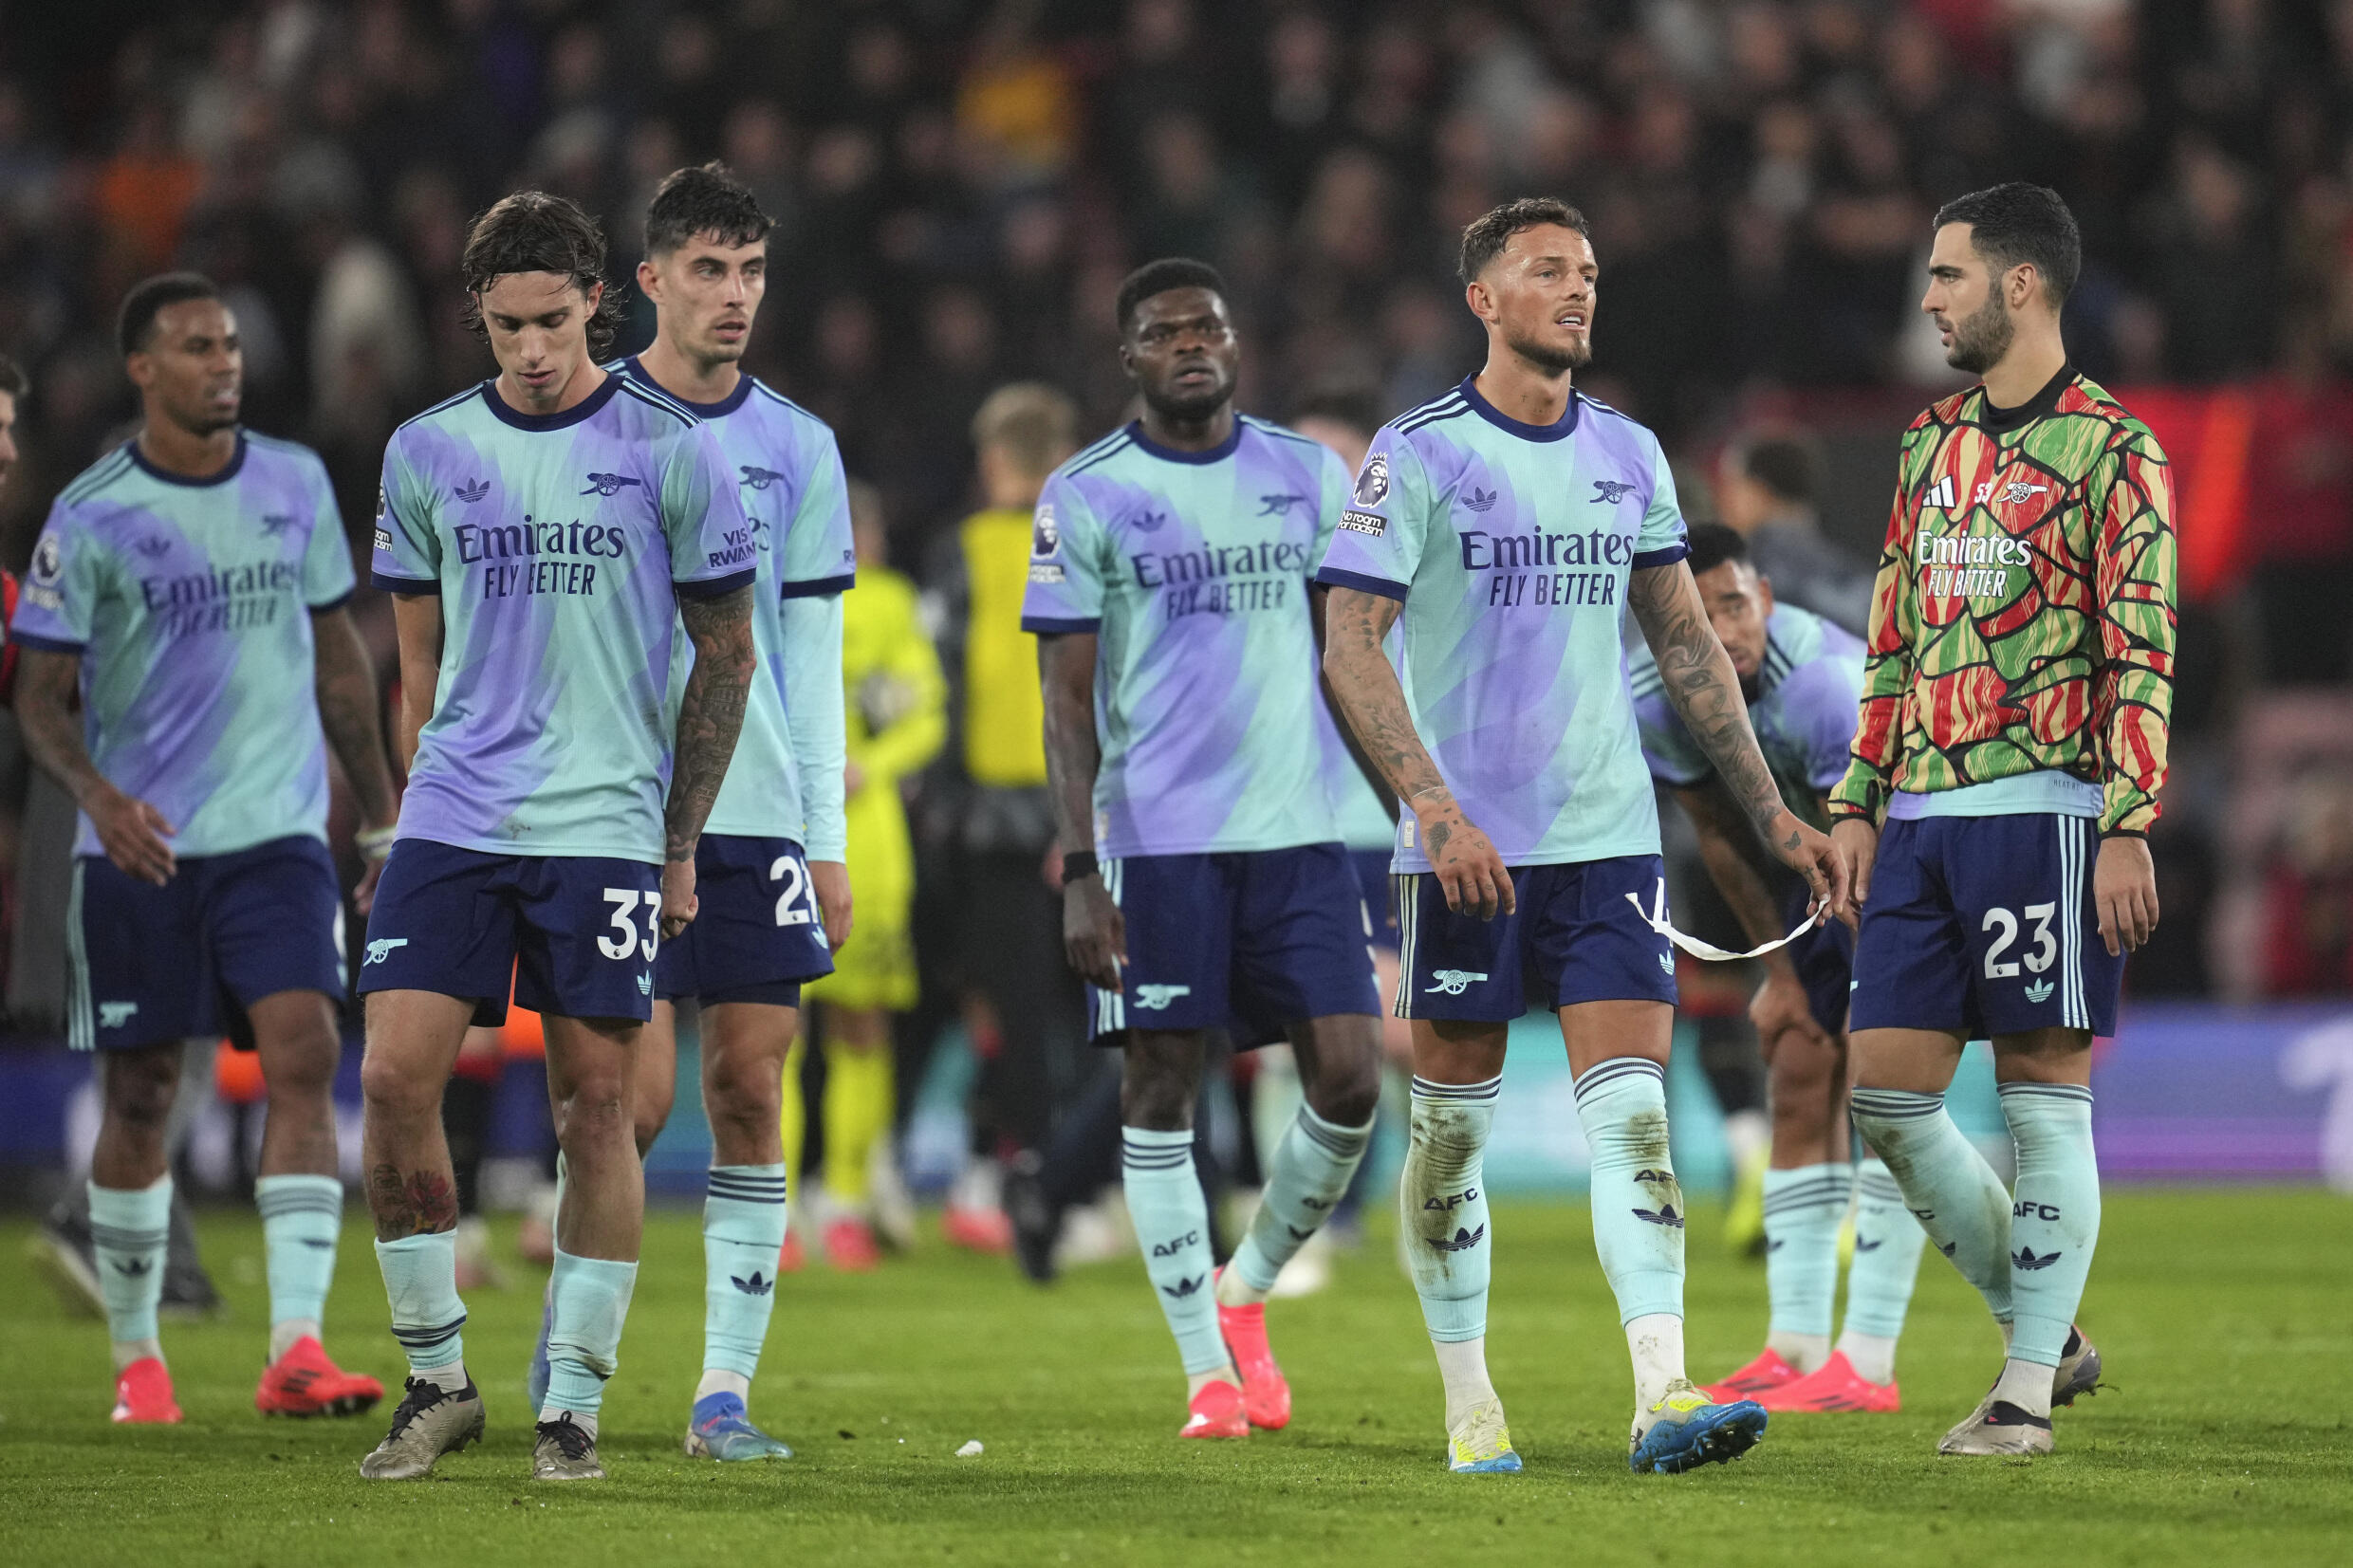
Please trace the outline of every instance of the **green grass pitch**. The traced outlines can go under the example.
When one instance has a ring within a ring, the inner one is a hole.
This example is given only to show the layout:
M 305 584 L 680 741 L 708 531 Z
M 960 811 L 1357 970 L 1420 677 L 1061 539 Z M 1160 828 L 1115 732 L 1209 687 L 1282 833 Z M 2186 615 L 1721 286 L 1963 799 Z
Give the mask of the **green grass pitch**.
M 489 1400 L 490 1437 L 422 1485 L 362 1485 L 354 1468 L 390 1411 L 338 1423 L 263 1421 L 249 1404 L 265 1332 L 258 1220 L 227 1212 L 205 1224 L 205 1246 L 233 1309 L 225 1320 L 164 1331 L 188 1421 L 176 1430 L 114 1430 L 102 1335 L 20 1263 L 32 1232 L 21 1219 L 0 1227 L 0 1556 L 6 1564 L 672 1563 L 2344 1563 L 2353 1533 L 2353 1250 L 2346 1200 L 2317 1191 L 2243 1190 L 2112 1193 L 2084 1318 L 2106 1355 L 2111 1388 L 2059 1417 L 2060 1452 L 2037 1463 L 1939 1460 L 1933 1446 L 1996 1370 L 1997 1341 L 1973 1296 L 1932 1255 L 1899 1364 L 1907 1409 L 1899 1416 L 1781 1417 L 1749 1458 L 1681 1478 L 1633 1476 L 1622 1461 L 1630 1392 L 1623 1344 L 1581 1205 L 1500 1205 L 1490 1356 L 1529 1469 L 1517 1477 L 1452 1477 L 1442 1467 L 1438 1385 L 1411 1289 L 1394 1267 L 1383 1224 L 1325 1294 L 1272 1308 L 1273 1337 L 1297 1392 L 1291 1429 L 1233 1445 L 1176 1442 L 1182 1393 L 1172 1349 L 1136 1263 L 1084 1270 L 1048 1292 L 1020 1282 L 1009 1264 L 928 1248 L 865 1278 L 811 1270 L 782 1282 L 753 1412 L 799 1450 L 792 1462 L 737 1467 L 684 1460 L 676 1446 L 701 1348 L 700 1238 L 690 1211 L 658 1211 L 603 1428 L 604 1485 L 533 1486 L 521 1379 L 538 1313 L 538 1276 L 472 1297 L 466 1349 Z M 1765 1326 L 1762 1270 L 1727 1260 L 1704 1212 L 1693 1226 L 1690 1346 L 1694 1372 L 1715 1376 L 1751 1354 Z M 364 1227 L 347 1227 L 327 1339 L 343 1363 L 398 1378 Z

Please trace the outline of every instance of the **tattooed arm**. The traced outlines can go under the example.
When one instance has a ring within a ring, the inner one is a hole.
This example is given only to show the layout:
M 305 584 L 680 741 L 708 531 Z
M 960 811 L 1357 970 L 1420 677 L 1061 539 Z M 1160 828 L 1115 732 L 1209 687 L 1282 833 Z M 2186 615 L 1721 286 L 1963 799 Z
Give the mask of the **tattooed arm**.
M 695 655 L 681 697 L 676 730 L 673 770 L 665 820 L 665 864 L 662 882 L 662 935 L 673 939 L 695 917 L 695 855 L 702 828 L 719 790 L 738 737 L 756 664 L 750 619 L 752 583 L 713 598 L 679 598 L 679 613 Z
M 1041 634 L 1038 638 L 1049 796 L 1056 823 L 1058 844 L 1065 857 L 1094 851 L 1092 796 L 1101 756 L 1092 699 L 1100 637 L 1093 632 Z M 1104 990 L 1119 990 L 1126 956 L 1123 917 L 1099 873 L 1065 881 L 1064 892 L 1064 935 L 1068 962 L 1087 980 Z
M 1325 702 L 1336 719 L 1336 728 L 1352 762 L 1369 785 L 1386 816 L 1394 824 L 1400 804 L 1393 788 L 1358 740 L 1352 728 L 1341 715 L 1341 706 L 1329 676 L 1322 668 L 1328 650 L 1328 601 L 1332 589 L 1325 584 L 1310 583 L 1310 619 L 1319 659 L 1319 680 Z
M 87 751 L 78 706 L 81 655 L 21 645 L 14 703 L 26 743 L 34 760 L 65 786 L 90 820 L 110 860 L 126 874 L 157 886 L 166 884 L 176 870 L 176 858 L 167 839 L 177 831 L 153 805 L 119 790 L 98 771 Z
M 389 830 L 396 824 L 398 803 L 380 727 L 378 687 L 374 666 L 348 609 L 341 606 L 313 614 L 316 702 L 324 734 L 358 800 L 363 834 L 361 845 L 366 867 L 353 898 L 362 915 L 372 907 L 376 884 L 390 847 Z
M 1846 860 L 1825 837 L 1788 812 L 1753 737 L 1736 671 L 1708 620 L 1705 606 L 1687 563 L 1680 559 L 1667 565 L 1635 569 L 1631 575 L 1628 603 L 1654 656 L 1665 692 L 1690 734 L 1706 754 L 1720 782 L 1774 856 L 1806 876 L 1820 904 L 1841 913 L 1845 911 L 1848 883 Z
M 1712 779 L 1695 786 L 1677 788 L 1676 796 L 1695 830 L 1701 858 L 1711 878 L 1751 942 L 1760 945 L 1782 936 L 1782 915 L 1754 860 L 1754 839 L 1745 827 L 1742 811 L 1718 783 Z M 1750 1014 L 1765 1056 L 1769 1062 L 1783 1035 L 1794 1032 L 1809 1042 L 1826 1046 L 1830 1043 L 1812 1015 L 1811 1006 L 1787 947 L 1759 959 L 1764 979 L 1750 1002 Z
M 1328 589 L 1324 670 L 1343 721 L 1364 754 L 1416 818 L 1421 844 L 1452 909 L 1491 920 L 1516 908 L 1510 876 L 1491 840 L 1466 818 L 1415 729 L 1396 673 L 1380 644 L 1401 610 L 1398 600 L 1343 585 Z

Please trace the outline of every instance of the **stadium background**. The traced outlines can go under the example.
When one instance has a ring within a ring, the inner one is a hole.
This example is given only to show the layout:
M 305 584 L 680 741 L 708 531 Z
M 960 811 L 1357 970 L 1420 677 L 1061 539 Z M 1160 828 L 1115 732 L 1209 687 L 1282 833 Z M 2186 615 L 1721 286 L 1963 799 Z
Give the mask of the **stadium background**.
M 2155 427 L 2177 467 L 2184 595 L 2174 769 L 2155 846 L 2166 923 L 2130 972 L 2124 1027 L 2100 1066 L 2100 1141 L 2110 1176 L 2353 1185 L 2353 5 L 2317 0 L 1576 0 L 1289 4 L 1275 0 L 715 0 L 715 4 L 491 0 L 84 2 L 11 8 L 0 35 L 0 346 L 31 371 L 17 467 L 0 498 L 0 563 L 20 570 L 55 490 L 123 434 L 134 408 L 108 329 L 124 286 L 166 266 L 201 267 L 228 287 L 247 343 L 247 420 L 325 453 L 357 552 L 391 427 L 491 367 L 459 323 L 454 263 L 469 214 L 519 184 L 565 192 L 603 217 L 624 280 L 653 183 L 681 162 L 724 157 L 779 218 L 771 285 L 747 364 L 834 425 L 852 473 L 880 488 L 894 563 L 950 602 L 955 524 L 978 505 L 968 422 L 991 389 L 1025 378 L 1066 388 L 1090 436 L 1124 416 L 1109 300 L 1129 267 L 1159 253 L 1198 254 L 1225 269 L 1246 342 L 1243 407 L 1274 418 L 1337 386 L 1401 410 L 1475 369 L 1480 346 L 1451 272 L 1459 226 L 1500 197 L 1555 193 L 1588 212 L 1605 275 L 1589 389 L 1661 432 L 1693 518 L 1719 515 L 1741 453 L 1761 437 L 1795 441 L 1823 534 L 1867 561 L 1882 528 L 1898 433 L 1919 406 L 1957 385 L 1915 311 L 1932 212 L 1944 198 L 2007 177 L 2056 186 L 2084 225 L 2085 274 L 2066 316 L 2071 353 Z M 9 927 L 8 1024 L 0 1059 L 0 1207 L 35 1208 L 60 1189 L 90 1130 L 84 1065 L 62 1052 L 55 1010 L 57 890 L 21 873 L 61 829 L 10 735 L 0 775 L 0 892 Z M 988 918 L 954 853 L 973 797 L 954 747 L 908 787 L 922 839 L 927 931 Z M 1578 1158 L 1547 1046 L 1514 1053 L 1528 1084 L 1497 1147 L 1534 1190 L 1573 1188 Z M 911 1155 L 955 1168 L 965 1080 L 906 1081 Z M 926 999 L 900 1033 L 989 1053 L 953 966 L 926 954 Z M 1677 1064 L 1678 1158 L 1719 1174 L 1706 1080 Z M 234 1189 L 242 1107 L 218 1108 L 200 1185 Z M 536 1157 L 528 1079 L 503 1092 L 501 1147 Z M 699 1171 L 689 1095 L 657 1178 Z M 388 666 L 390 616 L 362 591 L 362 622 Z M 1057 1046 L 1057 1104 L 1088 1063 Z M 646 340 L 651 313 L 632 298 L 625 349 Z

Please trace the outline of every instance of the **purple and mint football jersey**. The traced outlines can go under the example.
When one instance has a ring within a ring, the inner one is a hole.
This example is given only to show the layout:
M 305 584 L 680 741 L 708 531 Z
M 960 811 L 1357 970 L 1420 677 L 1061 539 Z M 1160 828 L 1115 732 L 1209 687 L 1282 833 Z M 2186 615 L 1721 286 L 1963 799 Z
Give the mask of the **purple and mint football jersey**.
M 715 597 L 753 581 L 757 550 L 714 434 L 667 396 L 610 374 L 582 404 L 551 416 L 515 413 L 488 381 L 420 415 L 397 430 L 387 449 L 375 542 L 374 585 L 394 594 L 440 596 L 444 632 L 437 701 L 424 729 L 401 808 L 399 835 L 489 854 L 662 861 L 662 811 L 676 722 L 668 692 L 679 597 Z
M 171 844 L 179 858 L 221 856 L 292 835 L 324 839 L 328 802 L 326 757 L 316 700 L 312 613 L 339 606 L 355 587 L 350 551 L 323 462 L 309 449 L 242 431 L 232 462 L 216 476 L 195 481 L 155 469 L 127 442 L 72 481 L 57 498 L 35 550 L 9 634 L 22 646 L 80 655 L 84 740 L 95 766 L 116 787 L 155 806 L 176 830 Z M 76 854 L 103 853 L 86 817 L 80 822 Z
M 1858 716 L 1865 648 L 1859 638 L 1823 618 L 1794 605 L 1777 604 L 1769 619 L 1767 649 L 1747 709 L 1759 747 L 1788 803 L 1818 827 L 1824 822 L 1820 802 L 1845 774 Z M 1637 638 L 1626 657 L 1644 757 L 1653 777 L 1673 787 L 1692 787 L 1714 776 L 1714 768 L 1673 708 L 1649 649 Z
M 1464 811 L 1511 866 L 1589 861 L 1659 852 L 1656 808 L 1637 737 L 1620 638 L 1630 572 L 1680 561 L 1686 534 L 1668 465 L 1655 434 L 1613 410 L 1573 392 L 1562 419 L 1542 427 L 1501 415 L 1467 378 L 1457 389 L 1398 418 L 1377 434 L 1323 559 L 1317 581 L 1402 600 L 1401 684 L 1417 731 Z M 1430 870 L 1409 815 L 1400 823 L 1394 866 L 1405 874 Z
M 1099 633 L 1095 715 L 1102 754 L 1095 789 L 1095 852 L 1107 858 L 1267 850 L 1339 840 L 1318 735 L 1317 658 L 1306 594 L 1314 564 L 1347 498 L 1347 473 L 1327 448 L 1261 420 L 1239 415 L 1230 441 L 1209 452 L 1178 452 L 1158 445 L 1132 423 L 1079 453 L 1048 478 L 1037 508 L 1023 628 L 1036 634 Z
M 840 595 L 853 585 L 856 563 L 843 467 L 833 434 L 822 420 L 748 375 L 739 378 L 734 393 L 717 403 L 696 404 L 662 391 L 633 357 L 614 368 L 686 407 L 713 432 L 759 553 L 751 628 L 762 676 L 750 690 L 735 752 L 705 826 L 705 834 L 759 839 L 783 837 L 806 847 L 812 858 L 839 859 L 843 852 L 840 780 L 843 743 L 836 735 L 827 780 L 804 780 L 788 720 L 812 693 L 796 702 L 781 601 Z M 673 655 L 669 697 L 674 709 L 692 665 L 693 645 L 680 634 Z M 823 676 L 836 719 L 840 710 L 838 658 Z

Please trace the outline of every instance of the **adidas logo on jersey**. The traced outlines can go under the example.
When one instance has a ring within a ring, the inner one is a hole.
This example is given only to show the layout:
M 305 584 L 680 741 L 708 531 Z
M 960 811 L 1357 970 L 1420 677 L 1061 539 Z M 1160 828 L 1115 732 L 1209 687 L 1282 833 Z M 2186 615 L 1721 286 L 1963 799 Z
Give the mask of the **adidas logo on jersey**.
M 1957 490 L 1952 476 L 1946 474 L 1921 493 L 1920 504 L 1923 507 L 1931 507 L 1951 510 L 1957 507 Z
M 453 486 L 453 493 L 462 502 L 470 505 L 480 502 L 490 491 L 490 482 L 470 480 L 466 483 Z
M 1462 506 L 1471 512 L 1482 514 L 1491 509 L 1497 502 L 1497 492 L 1473 486 L 1462 498 Z

